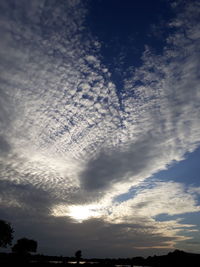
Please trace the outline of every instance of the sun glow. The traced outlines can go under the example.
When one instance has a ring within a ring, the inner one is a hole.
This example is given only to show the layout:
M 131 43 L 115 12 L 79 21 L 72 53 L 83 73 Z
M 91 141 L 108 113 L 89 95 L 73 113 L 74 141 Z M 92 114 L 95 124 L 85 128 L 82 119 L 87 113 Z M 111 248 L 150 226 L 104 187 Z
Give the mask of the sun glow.
M 66 206 L 62 204 L 60 205 L 54 206 L 53 210 L 52 211 L 52 215 L 57 217 L 62 216 L 68 216 L 75 220 L 79 222 L 81 222 L 90 218 L 95 217 L 99 217 L 100 215 L 100 207 L 97 205 L 76 205 Z
M 93 205 L 80 205 L 76 206 L 74 205 L 69 207 L 69 211 L 68 215 L 74 219 L 80 222 L 81 222 L 88 219 L 92 217 L 98 217 L 99 213 L 97 211 L 95 206 Z

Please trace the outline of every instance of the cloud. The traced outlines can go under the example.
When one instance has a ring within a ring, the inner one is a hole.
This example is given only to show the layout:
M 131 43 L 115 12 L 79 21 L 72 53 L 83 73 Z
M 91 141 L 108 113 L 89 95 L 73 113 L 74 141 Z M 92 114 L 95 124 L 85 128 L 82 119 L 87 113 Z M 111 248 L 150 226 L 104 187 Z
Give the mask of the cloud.
M 0 154 L 7 154 L 8 153 L 10 149 L 10 144 L 9 146 L 8 142 L 4 139 L 5 138 L 0 136 Z
M 129 257 L 143 254 L 147 256 L 149 253 L 153 254 L 157 250 L 153 247 L 160 246 L 161 248 L 161 253 L 172 248 L 176 241 L 185 240 L 187 239 L 185 237 L 177 233 L 179 231 L 175 228 L 181 227 L 179 223 L 175 221 L 171 221 L 167 223 L 158 223 L 157 228 L 155 223 L 150 224 L 147 219 L 145 224 L 145 220 L 138 222 L 113 224 L 102 219 L 92 218 L 94 219 L 85 220 L 81 223 L 76 223 L 68 217 L 54 217 L 46 215 L 46 213 L 42 216 L 37 216 L 31 209 L 29 213 L 24 209 L 12 208 L 2 209 L 0 206 L 0 211 L 8 221 L 12 219 L 12 225 L 15 230 L 15 239 L 14 241 L 23 236 L 37 240 L 39 245 L 38 250 L 51 255 L 66 255 L 73 256 L 78 247 L 83 251 L 84 257 L 112 257 L 116 257 L 119 255 L 123 255 Z M 142 247 L 148 247 L 148 252 L 141 252 Z M 169 231 L 164 234 L 162 233 L 167 230 Z M 160 225 L 160 230 L 157 229 Z
M 125 222 L 130 215 L 130 220 L 132 220 L 132 216 L 136 219 L 141 217 L 154 218 L 161 214 L 173 215 L 184 214 L 188 212 L 197 212 L 200 210 L 200 206 L 198 205 L 197 196 L 198 191 L 195 192 L 192 188 L 186 188 L 183 184 L 170 181 L 168 182 L 161 182 L 156 180 L 148 183 L 144 184 L 144 186 L 138 185 L 135 189 L 136 193 L 128 200 L 113 206 L 113 215 L 110 217 L 114 216 L 113 220 L 115 221 L 118 217 L 120 221 L 125 219 Z
M 110 150 L 108 153 L 104 152 L 100 153 L 96 158 L 89 161 L 87 166 L 84 171 L 81 175 L 83 186 L 90 191 L 95 190 L 104 190 L 105 188 L 110 186 L 114 183 L 121 181 L 125 179 L 126 181 L 141 178 L 150 173 L 154 170 L 159 170 L 165 164 L 164 159 L 163 151 L 160 151 L 159 139 L 152 136 L 152 137 L 147 134 L 146 136 L 142 136 L 134 143 L 129 145 L 128 149 L 124 150 L 117 149 Z M 160 158 L 160 162 L 156 162 L 158 158 Z M 163 155 L 163 161 L 161 160 Z
M 53 200 L 51 196 L 48 193 L 29 184 L 19 184 L 7 181 L 1 181 L 0 184 L 1 184 L 0 197 L 0 205 L 1 209 L 5 208 L 12 211 L 13 215 L 15 214 L 15 217 L 22 209 L 22 213 L 25 213 L 30 216 L 33 217 L 35 216 L 44 217 L 50 214 L 50 210 L 49 207 L 54 203 L 55 205 L 55 200 Z
M 170 35 L 167 40 L 168 43 L 165 48 L 162 56 L 156 55 L 147 47 L 143 57 L 144 64 L 132 73 L 127 76 L 131 77 L 125 80 L 125 88 L 122 99 L 124 111 L 120 110 L 120 116 L 123 127 L 118 127 L 118 133 L 113 132 L 114 138 L 107 139 L 112 143 L 115 137 L 117 145 L 112 149 L 106 149 L 106 145 L 95 158 L 93 158 L 89 161 L 81 177 L 83 185 L 86 189 L 101 191 L 106 189 L 116 182 L 129 179 L 134 181 L 139 174 L 140 179 L 149 177 L 154 173 L 169 166 L 172 162 L 183 160 L 185 152 L 192 152 L 198 147 L 200 139 L 199 134 L 199 76 L 198 72 L 199 64 L 199 56 L 198 49 L 199 45 L 198 28 L 191 18 L 196 18 L 198 6 L 189 5 L 184 12 L 177 19 L 180 23 L 175 25 L 171 22 L 170 27 L 175 26 L 176 30 L 174 34 Z M 185 29 L 185 34 L 180 33 Z
M 186 190 L 182 184 L 169 182 L 163 183 L 158 182 L 153 188 L 140 189 L 138 186 L 153 174 L 184 158 L 185 153 L 194 151 L 199 145 L 200 140 L 199 129 L 200 100 L 199 79 L 199 20 L 197 24 L 198 3 L 188 5 L 169 25 L 175 32 L 168 35 L 166 46 L 162 55 L 155 55 L 148 46 L 143 55 L 143 65 L 132 71 L 128 71 L 120 97 L 108 68 L 101 62 L 100 43 L 88 31 L 84 26 L 84 20 L 88 12 L 87 7 L 80 1 L 53 1 L 16 2 L 14 6 L 12 1 L 1 1 L 1 21 L 0 32 L 2 37 L 0 57 L 1 63 L 1 75 L 0 80 L 3 88 L 0 92 L 0 159 L 2 187 L 5 191 L 1 190 L 1 212 L 13 220 L 15 215 L 18 219 L 31 211 L 33 216 L 39 214 L 38 223 L 45 225 L 47 216 L 51 220 L 43 236 L 59 228 L 58 239 L 67 226 L 72 230 L 71 237 L 68 233 L 65 238 L 71 238 L 74 249 L 79 243 L 83 244 L 89 235 L 88 247 L 97 251 L 104 237 L 109 253 L 125 249 L 135 239 L 135 244 L 130 246 L 130 253 L 134 247 L 172 247 L 176 242 L 187 238 L 184 234 L 180 234 L 181 229 L 189 227 L 178 219 L 158 223 L 156 216 L 163 213 L 174 215 L 200 211 L 195 198 L 198 190 L 193 188 Z M 69 206 L 96 205 L 99 218 L 84 221 L 78 226 L 68 217 Z M 113 203 L 117 196 L 128 191 L 133 186 L 139 191 L 134 198 L 120 204 Z M 48 213 L 61 207 L 66 218 L 55 218 Z M 27 229 L 33 229 L 39 238 L 40 231 L 31 224 Z M 19 214 L 10 215 L 14 209 L 21 210 Z M 18 230 L 22 233 L 22 227 L 16 223 Z M 80 238 L 82 231 L 88 234 Z M 111 223 L 112 219 L 119 224 Z M 114 247 L 112 252 L 108 246 Z M 56 222 L 55 229 L 52 222 Z
M 172 249 L 178 246 L 187 240 L 191 239 L 194 232 L 198 232 L 197 225 L 193 224 L 185 223 L 182 216 L 187 213 L 194 213 L 200 211 L 200 207 L 198 204 L 197 197 L 198 191 L 194 192 L 191 186 L 188 188 L 182 184 L 170 181 L 168 182 L 162 182 L 155 179 L 135 186 L 133 192 L 129 194 L 129 200 L 113 201 L 112 197 L 110 202 L 106 198 L 92 205 L 80 205 L 68 206 L 63 203 L 62 205 L 58 204 L 53 206 L 52 214 L 57 217 L 70 217 L 76 223 L 87 224 L 98 219 L 101 223 L 102 231 L 104 231 L 104 224 L 110 225 L 107 227 L 122 231 L 122 236 L 118 237 L 122 240 L 118 246 L 122 248 L 126 245 L 130 246 L 134 249 Z M 108 237 L 112 243 L 116 238 L 114 231 L 114 236 Z M 161 220 L 158 216 L 165 214 L 166 218 Z M 94 235 L 94 239 L 98 233 L 97 233 L 95 230 Z M 113 249 L 116 249 L 114 245 Z

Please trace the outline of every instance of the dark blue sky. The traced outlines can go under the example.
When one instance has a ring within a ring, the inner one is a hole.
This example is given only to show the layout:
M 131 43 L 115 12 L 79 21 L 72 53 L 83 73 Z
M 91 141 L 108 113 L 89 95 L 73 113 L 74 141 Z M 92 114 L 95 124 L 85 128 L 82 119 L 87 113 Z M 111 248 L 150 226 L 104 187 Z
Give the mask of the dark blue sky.
M 144 46 L 147 45 L 151 46 L 156 52 L 161 53 L 167 36 L 169 32 L 166 29 L 166 25 L 172 17 L 174 15 L 169 5 L 169 1 L 165 1 L 161 0 L 155 1 L 138 0 L 134 1 L 129 0 L 125 1 L 117 0 L 112 0 L 108 1 L 104 0 L 99 0 L 95 1 L 89 1 L 89 16 L 87 17 L 86 24 L 89 28 L 94 36 L 101 42 L 101 54 L 103 62 L 110 67 L 113 71 L 122 64 L 121 69 L 122 73 L 127 67 L 138 66 L 142 63 L 140 59 L 144 50 Z
M 102 63 L 105 64 L 111 73 L 112 80 L 115 82 L 116 88 L 116 92 L 118 96 L 121 107 L 122 110 L 123 108 L 124 79 L 128 77 L 133 68 L 141 66 L 142 62 L 142 55 L 147 45 L 157 54 L 162 54 L 164 48 L 166 44 L 166 39 L 172 30 L 167 25 L 174 15 L 174 11 L 170 7 L 170 1 L 160 0 L 155 1 L 139 0 L 134 1 L 128 0 L 127 1 L 115 0 L 105 1 L 107 0 L 98 0 L 96 1 L 88 1 L 89 10 L 85 25 L 87 28 L 97 39 L 101 44 L 101 48 L 100 50 Z

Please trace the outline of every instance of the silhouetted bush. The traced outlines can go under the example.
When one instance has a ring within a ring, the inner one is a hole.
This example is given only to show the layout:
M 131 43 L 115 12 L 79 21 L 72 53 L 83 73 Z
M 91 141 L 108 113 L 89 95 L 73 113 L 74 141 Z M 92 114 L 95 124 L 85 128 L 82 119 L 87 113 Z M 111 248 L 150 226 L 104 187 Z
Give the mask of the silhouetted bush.
M 7 245 L 11 245 L 13 237 L 13 235 L 14 231 L 9 222 L 3 221 L 5 220 L 0 220 L 0 247 L 7 247 Z
M 37 242 L 35 240 L 31 240 L 26 238 L 21 238 L 23 239 L 19 239 L 16 244 L 12 247 L 12 251 L 15 253 L 20 254 L 28 254 L 30 252 L 36 252 L 37 248 Z

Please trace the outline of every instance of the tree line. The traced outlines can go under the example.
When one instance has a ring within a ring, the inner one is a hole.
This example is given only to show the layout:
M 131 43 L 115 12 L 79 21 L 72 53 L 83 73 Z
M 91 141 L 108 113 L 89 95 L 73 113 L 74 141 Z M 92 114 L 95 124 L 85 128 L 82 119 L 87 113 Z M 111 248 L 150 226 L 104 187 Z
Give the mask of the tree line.
M 30 253 L 32 252 L 36 252 L 37 250 L 37 241 L 30 239 L 23 237 L 25 238 L 18 239 L 16 243 L 11 248 L 12 252 L 25 257 L 26 256 Z M 11 246 L 14 235 L 14 229 L 12 228 L 10 223 L 4 220 L 0 220 L 0 247 L 5 248 L 7 248 L 7 246 Z M 77 263 L 78 264 L 79 264 L 82 257 L 82 252 L 83 251 L 79 250 L 75 252 L 75 256 Z
M 12 252 L 24 255 L 22 254 L 27 254 L 31 252 L 36 252 L 37 250 L 37 241 L 30 239 L 26 238 L 22 238 L 18 240 L 14 246 L 12 246 Z M 2 220 L 0 220 L 0 247 L 6 248 L 9 244 L 10 247 L 12 244 L 13 237 L 14 231 L 9 222 Z

